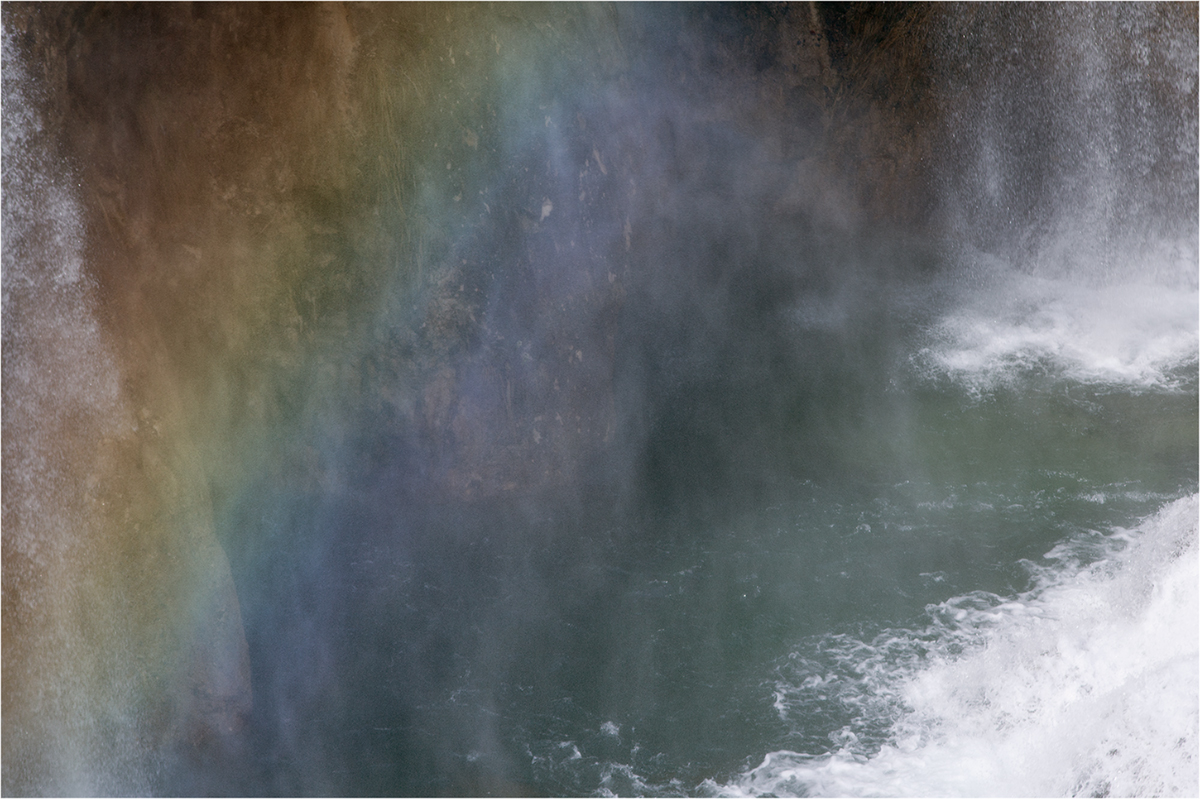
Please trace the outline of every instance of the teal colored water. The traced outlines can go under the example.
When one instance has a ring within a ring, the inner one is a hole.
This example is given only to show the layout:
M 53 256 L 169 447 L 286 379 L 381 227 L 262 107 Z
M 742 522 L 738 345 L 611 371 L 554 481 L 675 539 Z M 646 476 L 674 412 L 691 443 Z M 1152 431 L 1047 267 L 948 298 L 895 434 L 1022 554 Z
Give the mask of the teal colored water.
M 720 4 L 6 7 L 4 39 L 5 790 L 13 793 L 231 795 L 1195 795 L 1200 793 L 1200 621 L 1197 542 L 1199 410 L 1195 6 L 1176 5 L 748 6 Z
M 1195 783 L 1195 588 L 1175 572 L 1195 567 L 1197 396 L 1194 290 L 1128 285 L 1125 319 L 1114 317 L 1112 290 L 1009 274 L 1003 291 L 1027 291 L 1020 309 L 997 314 L 1012 295 L 950 294 L 939 303 L 908 301 L 900 290 L 820 346 L 807 345 L 756 371 L 748 352 L 723 366 L 688 351 L 656 407 L 635 485 L 531 501 L 438 505 L 398 493 L 396 482 L 363 483 L 345 503 L 312 506 L 269 521 L 291 537 L 322 529 L 292 585 L 262 587 L 296 602 L 250 632 L 265 679 L 255 711 L 264 730 L 282 713 L 293 738 L 264 736 L 243 777 L 272 790 L 300 791 L 314 769 L 351 793 L 723 794 L 959 794 L 1183 790 Z M 1157 632 L 1144 604 L 1162 602 L 1175 627 Z M 1051 752 L 1068 768 L 1016 766 Z M 1122 655 L 1149 647 L 1160 652 L 1124 664 Z M 749 337 L 726 346 L 758 351 L 762 339 Z M 797 313 L 786 330 L 814 324 Z M 1094 673 L 1105 662 L 1121 674 Z M 987 325 L 989 337 L 963 333 Z

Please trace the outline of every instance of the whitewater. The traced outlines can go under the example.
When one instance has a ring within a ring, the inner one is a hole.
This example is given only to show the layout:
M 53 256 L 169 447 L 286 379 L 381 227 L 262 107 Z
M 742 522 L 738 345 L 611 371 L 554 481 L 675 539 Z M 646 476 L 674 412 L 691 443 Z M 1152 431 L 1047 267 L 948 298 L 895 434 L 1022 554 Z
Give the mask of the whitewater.
M 1065 542 L 1046 555 L 1059 567 L 1033 567 L 1037 588 L 1011 598 L 982 592 L 961 596 L 931 607 L 924 629 L 892 630 L 868 642 L 844 639 L 822 640 L 817 646 L 849 666 L 840 674 L 802 668 L 803 682 L 779 686 L 779 708 L 786 713 L 792 699 L 816 689 L 842 691 L 841 700 L 869 713 L 881 704 L 899 709 L 885 743 L 874 752 L 862 746 L 851 728 L 833 732 L 841 747 L 821 756 L 777 750 L 729 785 L 707 785 L 714 795 L 886 796 L 1193 795 L 1197 790 L 1197 665 L 1200 649 L 1197 633 L 1197 496 L 1176 500 L 1133 530 L 1116 530 L 1098 542 Z M 1080 550 L 1098 545 L 1106 552 L 1101 559 L 1080 568 Z
M 614 613 L 628 628 L 606 655 L 618 659 L 647 633 L 680 651 L 681 669 L 659 659 L 654 667 L 657 684 L 681 683 L 679 692 L 719 697 L 712 709 L 696 711 L 715 739 L 762 746 L 741 769 L 692 779 L 696 765 L 673 757 L 652 735 L 653 711 L 641 705 L 623 715 L 558 714 L 525 748 L 536 781 L 566 794 L 683 796 L 907 796 L 1194 795 L 1199 791 L 1200 659 L 1196 488 L 1193 444 L 1197 382 L 1197 297 L 1186 260 L 1156 265 L 1156 279 L 1115 282 L 1049 277 L 984 260 L 972 262 L 940 305 L 908 314 L 885 393 L 894 407 L 856 456 L 874 463 L 881 478 L 851 485 L 820 479 L 798 483 L 790 498 L 754 510 L 723 532 L 696 526 L 666 547 L 629 582 L 630 598 Z M 731 676 L 689 668 L 705 643 L 695 618 L 708 618 L 743 644 Z M 736 590 L 715 607 L 704 575 L 716 573 Z M 773 630 L 799 632 L 774 656 Z
M 1195 4 L 652 4 L 508 6 L 68 7 L 4 4 L 4 678 L 4 791 L 11 794 L 709 796 L 1200 796 L 1200 283 L 1197 223 Z
M 1079 480 L 1077 501 L 1101 506 L 1123 500 L 1162 506 L 1128 526 L 1079 529 L 1036 558 L 1019 561 L 1029 580 L 1027 589 L 1007 595 L 977 589 L 928 606 L 918 624 L 883 630 L 868 638 L 838 631 L 805 639 L 778 667 L 774 681 L 775 709 L 793 725 L 822 704 L 836 703 L 853 720 L 828 732 L 828 751 L 816 753 L 779 749 L 727 783 L 708 779 L 700 789 L 709 795 L 902 796 L 1196 795 L 1200 790 L 1197 732 L 1200 727 L 1200 620 L 1197 540 L 1198 496 L 1184 485 L 1179 498 L 1148 494 L 1131 481 L 1098 487 Z M 1148 282 L 1097 286 L 1012 272 L 977 279 L 961 304 L 928 327 L 929 342 L 913 359 L 927 380 L 957 383 L 966 405 L 986 404 L 1005 391 L 1146 395 L 1195 393 L 1198 306 L 1195 290 Z M 1016 497 L 1010 488 L 1002 502 L 1040 504 L 1042 514 L 1062 510 L 1041 491 Z

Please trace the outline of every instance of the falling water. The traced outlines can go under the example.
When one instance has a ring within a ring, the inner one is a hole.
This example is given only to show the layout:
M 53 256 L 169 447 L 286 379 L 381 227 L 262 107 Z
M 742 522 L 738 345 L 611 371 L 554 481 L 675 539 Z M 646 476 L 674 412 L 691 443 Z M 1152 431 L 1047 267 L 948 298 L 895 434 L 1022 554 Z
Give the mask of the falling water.
M 158 6 L 5 6 L 3 96 L 3 791 L 14 794 L 182 793 L 408 795 L 1191 795 L 1200 792 L 1197 603 L 1197 38 L 1195 5 L 1072 5 Z

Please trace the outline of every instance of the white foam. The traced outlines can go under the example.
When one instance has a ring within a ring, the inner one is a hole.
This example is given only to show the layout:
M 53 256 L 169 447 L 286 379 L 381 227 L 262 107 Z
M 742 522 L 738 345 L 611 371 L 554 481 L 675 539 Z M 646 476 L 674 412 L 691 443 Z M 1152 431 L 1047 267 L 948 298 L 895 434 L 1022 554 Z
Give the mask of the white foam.
M 988 281 L 988 285 L 968 294 L 963 303 L 940 319 L 931 330 L 932 343 L 922 350 L 919 361 L 929 375 L 945 374 L 979 394 L 1032 375 L 1053 374 L 1078 382 L 1158 389 L 1175 389 L 1181 380 L 1174 370 L 1197 362 L 1200 296 L 1194 288 L 1141 283 L 1097 286 L 1066 280 L 1054 280 L 1010 272 Z
M 1200 795 L 1200 690 L 1200 561 L 1197 554 L 1198 498 L 1194 496 L 1172 502 L 1134 531 L 1108 537 L 1108 557 L 1082 568 L 1063 546 L 1046 566 L 1034 567 L 1036 588 L 1009 599 L 974 593 L 930 608 L 931 626 L 924 631 L 892 631 L 870 643 L 843 644 L 843 651 L 859 658 L 858 700 L 862 711 L 895 714 L 883 746 L 866 747 L 851 727 L 831 735 L 837 750 L 817 756 L 779 750 L 725 786 L 706 782 L 704 792 L 725 795 L 985 796 L 990 795 Z

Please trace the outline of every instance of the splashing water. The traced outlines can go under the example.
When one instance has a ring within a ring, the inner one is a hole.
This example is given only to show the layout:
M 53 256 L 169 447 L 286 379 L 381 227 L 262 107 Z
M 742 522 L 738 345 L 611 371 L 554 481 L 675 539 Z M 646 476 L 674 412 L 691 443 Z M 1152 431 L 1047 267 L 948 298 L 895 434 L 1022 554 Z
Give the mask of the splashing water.
M 937 343 L 919 353 L 931 375 L 947 374 L 978 396 L 1002 386 L 1012 386 L 1031 375 L 1047 375 L 1081 384 L 1103 385 L 1138 390 L 1182 390 L 1198 350 L 1196 310 L 1198 293 L 1148 282 L 1095 287 L 1072 280 L 1042 278 L 1009 272 L 993 277 L 984 290 L 969 291 L 965 302 L 936 323 L 932 333 Z
M 1066 542 L 1049 553 L 1053 567 L 1033 567 L 1036 588 L 1008 599 L 984 593 L 961 596 L 930 608 L 931 625 L 921 630 L 889 630 L 869 642 L 823 639 L 813 644 L 827 664 L 850 660 L 853 667 L 824 675 L 816 661 L 788 674 L 794 681 L 780 689 L 782 712 L 815 685 L 841 689 L 841 700 L 867 716 L 834 735 L 838 749 L 822 756 L 778 751 L 728 785 L 706 784 L 716 795 L 899 796 L 1006 795 L 1192 795 L 1200 784 L 1200 766 L 1196 758 L 1198 715 L 1197 552 L 1197 496 L 1176 501 L 1131 531 L 1116 530 L 1102 540 L 1103 557 L 1081 568 L 1076 560 L 1081 542 Z M 881 745 L 871 747 L 852 728 L 881 722 L 870 714 L 897 710 Z
M 1197 794 L 1197 526 L 1196 17 L 1194 5 L 1014 5 L 50 6 L 4 3 L 4 791 L 14 793 L 461 795 L 788 795 Z

